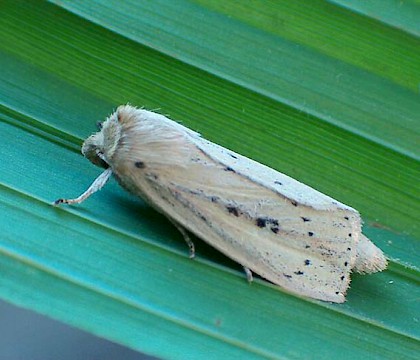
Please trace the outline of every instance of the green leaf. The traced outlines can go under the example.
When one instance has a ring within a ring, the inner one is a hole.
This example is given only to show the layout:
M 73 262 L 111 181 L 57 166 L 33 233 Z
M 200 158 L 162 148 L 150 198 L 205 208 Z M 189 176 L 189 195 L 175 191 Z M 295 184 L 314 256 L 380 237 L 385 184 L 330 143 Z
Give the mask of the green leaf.
M 0 56 L 0 127 L 2 134 L 2 169 L 0 177 L 0 297 L 138 350 L 166 358 L 236 358 L 417 358 L 419 350 L 419 214 L 420 50 L 419 27 L 420 6 L 417 1 L 258 1 L 179 0 L 175 1 L 24 1 L 2 1 Z M 113 182 L 81 205 L 55 208 L 50 203 L 57 198 L 80 195 L 100 172 L 80 155 L 80 144 L 117 105 L 127 102 L 166 114 L 213 141 L 270 166 L 358 209 L 365 220 L 365 233 L 391 258 L 388 271 L 370 276 L 354 275 L 347 303 L 339 305 L 295 297 L 260 279 L 247 285 L 240 267 L 196 238 L 197 258 L 191 262 L 183 239 L 167 220 L 139 199 L 132 198 Z

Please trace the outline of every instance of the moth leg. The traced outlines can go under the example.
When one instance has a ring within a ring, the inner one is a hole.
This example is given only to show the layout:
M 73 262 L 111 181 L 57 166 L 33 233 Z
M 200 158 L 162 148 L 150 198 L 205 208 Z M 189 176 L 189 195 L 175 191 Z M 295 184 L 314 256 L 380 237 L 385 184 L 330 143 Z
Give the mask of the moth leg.
M 247 267 L 243 266 L 243 268 L 247 278 L 247 280 L 250 284 L 253 280 L 253 275 L 251 270 Z
M 189 248 L 189 258 L 194 258 L 195 256 L 195 246 L 191 239 L 190 238 L 187 231 L 180 225 L 172 220 L 171 221 L 173 224 L 178 230 L 182 235 Z
M 74 199 L 64 199 L 60 198 L 53 202 L 53 205 L 56 205 L 64 203 L 67 204 L 77 204 L 82 202 L 88 198 L 88 197 L 102 188 L 106 183 L 109 179 L 112 173 L 112 172 L 111 168 L 108 168 L 97 177 L 87 190 L 78 197 Z

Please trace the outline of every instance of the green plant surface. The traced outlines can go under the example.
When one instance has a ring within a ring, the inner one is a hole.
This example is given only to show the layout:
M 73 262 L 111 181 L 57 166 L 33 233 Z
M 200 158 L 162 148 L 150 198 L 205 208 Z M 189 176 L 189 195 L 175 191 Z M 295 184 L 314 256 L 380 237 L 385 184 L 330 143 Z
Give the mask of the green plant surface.
M 0 297 L 12 303 L 28 308 L 146 353 L 165 358 L 193 359 L 250 358 L 348 358 L 415 359 L 419 352 L 419 278 L 420 152 L 418 146 L 420 135 L 420 44 L 418 24 L 407 13 L 420 15 L 419 2 L 370 1 L 368 6 L 360 1 L 174 1 L 2 1 L 0 25 L 0 116 L 2 168 L 0 175 Z M 387 271 L 365 277 L 354 273 L 346 304 L 331 304 L 294 296 L 259 278 L 248 285 L 240 267 L 196 238 L 197 257 L 191 261 L 181 236 L 170 222 L 141 200 L 131 197 L 113 181 L 80 206 L 53 207 L 50 202 L 60 197 L 77 197 L 101 171 L 80 155 L 80 144 L 95 128 L 95 122 L 104 118 L 123 102 L 158 110 L 215 142 L 279 170 L 359 210 L 365 221 L 364 232 L 391 258 Z

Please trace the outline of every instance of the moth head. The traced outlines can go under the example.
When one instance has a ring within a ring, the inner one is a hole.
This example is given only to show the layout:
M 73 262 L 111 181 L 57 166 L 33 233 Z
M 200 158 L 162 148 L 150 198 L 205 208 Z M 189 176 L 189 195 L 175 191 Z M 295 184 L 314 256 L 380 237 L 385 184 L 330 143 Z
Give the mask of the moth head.
M 83 143 L 81 151 L 84 156 L 95 165 L 104 168 L 108 168 L 119 142 L 121 135 L 121 126 L 118 119 L 118 109 L 103 122 L 98 122 L 97 125 L 99 131 L 88 137 Z

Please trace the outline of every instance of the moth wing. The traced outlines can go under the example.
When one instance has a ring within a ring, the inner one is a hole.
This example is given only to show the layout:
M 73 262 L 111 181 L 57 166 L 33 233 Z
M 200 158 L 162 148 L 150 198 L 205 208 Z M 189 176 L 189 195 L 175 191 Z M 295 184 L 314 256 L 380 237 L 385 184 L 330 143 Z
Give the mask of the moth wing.
M 272 169 L 203 139 L 187 129 L 164 117 L 165 139 L 161 139 L 158 131 L 152 137 L 148 131 L 143 134 L 148 139 L 138 139 L 140 132 L 127 132 L 123 150 L 115 154 L 113 171 L 124 187 L 147 200 L 157 209 L 234 260 L 261 276 L 293 293 L 333 302 L 343 302 L 350 280 L 350 273 L 356 258 L 356 249 L 361 233 L 360 217 L 356 211 Z M 159 119 L 160 115 L 145 112 L 152 119 Z M 169 141 L 172 147 L 170 153 L 164 145 Z M 141 159 L 145 166 L 136 167 Z
M 215 161 L 220 163 L 235 170 L 235 172 L 267 188 L 303 205 L 307 205 L 315 209 L 324 210 L 335 210 L 339 208 L 357 212 L 356 210 L 294 179 L 271 168 L 255 161 L 202 138 L 196 136 L 191 138 L 197 147 Z
M 234 170 L 239 174 L 276 192 L 280 195 L 284 196 L 297 203 L 311 207 L 318 210 L 335 210 L 340 209 L 347 210 L 355 214 L 359 214 L 356 210 L 288 176 L 261 164 L 204 139 L 194 137 L 195 144 L 204 152 L 216 161 Z M 387 261 L 385 256 L 381 250 L 362 234 L 360 233 L 359 240 L 356 240 L 357 246 L 355 261 L 352 265 L 353 270 L 360 273 L 372 273 L 385 270 L 387 266 Z

